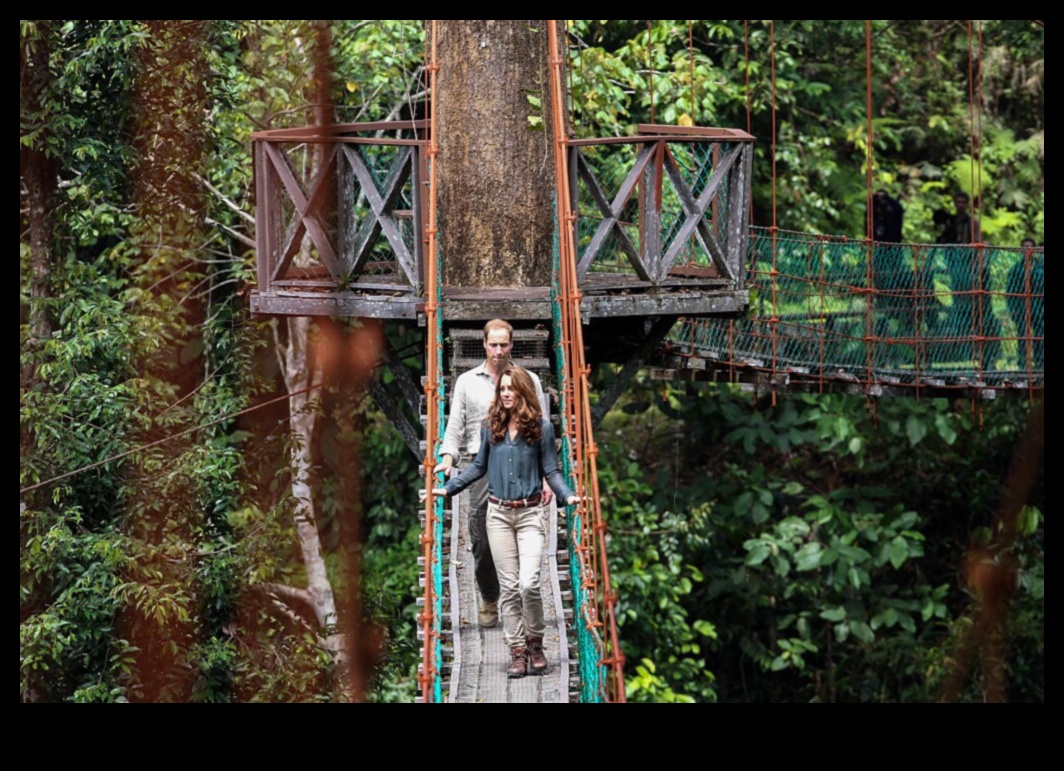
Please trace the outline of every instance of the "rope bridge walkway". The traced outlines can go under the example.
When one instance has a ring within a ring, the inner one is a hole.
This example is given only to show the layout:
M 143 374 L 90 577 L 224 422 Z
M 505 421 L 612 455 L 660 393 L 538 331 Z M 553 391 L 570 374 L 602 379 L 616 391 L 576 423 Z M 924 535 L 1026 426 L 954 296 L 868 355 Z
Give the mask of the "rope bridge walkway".
M 755 228 L 749 240 L 751 311 L 742 319 L 700 319 L 681 322 L 665 345 L 663 366 L 654 371 L 656 378 L 737 382 L 795 390 L 840 390 L 868 395 L 950 393 L 988 399 L 1005 390 L 1032 394 L 1044 390 L 1044 251 L 1006 249 L 977 245 L 956 246 L 884 244 Z

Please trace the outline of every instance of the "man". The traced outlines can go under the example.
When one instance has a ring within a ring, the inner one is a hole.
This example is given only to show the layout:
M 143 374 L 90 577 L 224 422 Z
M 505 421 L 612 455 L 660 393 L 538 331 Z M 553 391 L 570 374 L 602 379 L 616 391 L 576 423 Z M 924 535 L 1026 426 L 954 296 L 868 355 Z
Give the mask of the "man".
M 955 213 L 946 219 L 937 243 L 952 246 L 947 253 L 947 267 L 951 278 L 952 308 L 946 318 L 946 335 L 965 340 L 956 346 L 958 359 L 981 359 L 981 369 L 985 372 L 996 371 L 1001 352 L 1001 324 L 993 309 L 991 257 L 993 253 L 973 248 L 982 243 L 981 224 L 971 210 L 971 199 L 965 192 L 954 197 Z M 973 344 L 974 338 L 983 338 L 981 344 Z
M 459 462 L 472 463 L 479 453 L 481 427 L 494 399 L 499 378 L 510 364 L 513 345 L 513 327 L 505 321 L 493 320 L 485 326 L 484 335 L 485 363 L 459 376 L 454 389 L 446 432 L 441 450 L 442 461 L 434 472 L 449 475 Z M 469 533 L 474 557 L 476 582 L 481 596 L 480 623 L 484 629 L 494 628 L 498 623 L 498 604 L 501 590 L 487 536 L 488 482 L 487 476 L 468 489 L 470 507 Z M 540 379 L 531 373 L 544 416 L 549 416 L 549 408 Z M 553 495 L 548 485 L 543 484 L 543 505 L 549 505 Z
M 1021 371 L 1044 370 L 1044 253 L 1036 253 L 1036 242 L 1032 239 L 1025 239 L 1022 243 L 1022 253 L 1007 275 L 1007 301 L 1009 312 L 1017 330 L 1018 346 L 1018 360 Z
M 955 213 L 951 216 L 945 217 L 942 230 L 938 239 L 938 244 L 957 245 L 966 245 L 979 243 L 982 237 L 980 224 L 971 211 L 971 200 L 969 195 L 965 193 L 958 193 L 954 199 Z
M 888 194 L 886 190 L 879 189 L 875 194 L 872 209 L 871 232 L 867 234 L 872 240 L 878 243 L 902 243 L 904 227 L 904 209 L 900 202 Z
M 874 242 L 870 285 L 873 291 L 873 311 L 876 321 L 876 337 L 883 339 L 910 335 L 915 327 L 914 277 L 912 268 L 907 264 L 907 251 L 887 245 L 903 243 L 904 209 L 900 202 L 888 194 L 886 190 L 881 189 L 876 192 L 872 202 L 872 215 L 868 237 Z M 897 327 L 892 331 L 892 321 Z

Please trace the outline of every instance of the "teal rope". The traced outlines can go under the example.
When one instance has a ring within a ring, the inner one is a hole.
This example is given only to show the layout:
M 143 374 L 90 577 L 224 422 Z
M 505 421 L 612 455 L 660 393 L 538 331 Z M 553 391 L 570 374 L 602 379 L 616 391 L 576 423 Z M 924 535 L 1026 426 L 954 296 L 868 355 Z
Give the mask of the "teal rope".
M 439 671 L 443 659 L 442 633 L 444 580 L 443 573 L 443 554 L 445 506 L 443 499 L 436 499 L 436 521 L 434 535 L 434 562 L 433 569 L 434 593 L 434 629 L 436 633 L 435 658 L 437 665 L 434 680 L 434 703 L 443 703 L 442 680 Z M 444 331 L 442 304 L 442 281 L 437 281 L 436 297 L 438 308 L 436 323 L 439 345 L 436 351 L 432 353 L 438 377 L 438 397 L 441 408 L 446 402 L 446 389 L 444 375 L 443 337 Z M 446 430 L 443 409 L 438 409 L 437 436 L 443 436 Z M 442 254 L 437 248 L 437 275 L 442 277 Z M 437 463 L 442 462 L 438 446 L 435 450 Z M 445 482 L 442 474 L 436 479 L 441 488 Z
M 568 511 L 571 583 L 574 597 L 574 623 L 577 633 L 581 682 L 581 703 L 604 703 L 605 668 L 601 666 L 604 651 L 601 641 L 589 626 L 587 620 L 594 607 L 594 598 L 584 585 L 580 561 L 575 547 L 582 542 L 583 523 L 577 508 Z M 562 459 L 563 473 L 571 489 L 576 489 L 576 480 L 572 461 L 571 428 L 567 400 L 567 362 L 563 342 L 564 338 L 561 314 L 563 298 L 559 297 L 560 277 L 560 255 L 559 230 L 556 226 L 553 248 L 552 315 L 556 360 L 556 373 L 560 397 L 560 411 L 562 418 Z M 557 206 L 555 206 L 555 219 L 557 224 Z

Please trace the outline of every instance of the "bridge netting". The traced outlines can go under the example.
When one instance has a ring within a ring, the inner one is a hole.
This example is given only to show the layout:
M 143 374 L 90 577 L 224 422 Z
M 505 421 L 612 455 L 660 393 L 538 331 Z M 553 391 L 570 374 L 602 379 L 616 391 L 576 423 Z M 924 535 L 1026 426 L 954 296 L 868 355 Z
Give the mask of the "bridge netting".
M 752 369 L 772 375 L 803 375 L 815 381 L 836 379 L 917 389 L 925 386 L 1000 389 L 1040 389 L 1044 382 L 1044 252 L 1040 249 L 1016 249 L 974 245 L 873 244 L 863 241 L 766 229 L 753 229 L 748 244 L 750 311 L 743 319 L 695 319 L 679 325 L 669 341 L 671 351 L 681 357 L 697 357 L 736 374 Z

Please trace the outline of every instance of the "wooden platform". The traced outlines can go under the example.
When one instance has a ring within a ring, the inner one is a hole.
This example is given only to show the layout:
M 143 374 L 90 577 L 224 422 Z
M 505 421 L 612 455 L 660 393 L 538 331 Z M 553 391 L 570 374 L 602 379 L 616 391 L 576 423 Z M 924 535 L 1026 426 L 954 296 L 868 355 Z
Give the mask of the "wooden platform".
M 453 519 L 450 533 L 451 555 L 449 576 L 450 608 L 454 633 L 453 661 L 444 663 L 450 674 L 449 703 L 474 704 L 547 704 L 570 703 L 570 688 L 575 666 L 570 659 L 562 587 L 558 567 L 558 510 L 552 504 L 542 572 L 545 611 L 548 631 L 544 643 L 551 668 L 546 676 L 507 680 L 506 671 L 510 663 L 501 623 L 495 630 L 481 630 L 478 621 L 479 609 L 468 526 L 469 516 L 467 495 L 460 495 L 454 503 L 458 516 Z
M 917 377 L 915 373 L 872 371 L 872 382 L 867 382 L 867 374 L 826 369 L 822 374 L 800 365 L 789 366 L 784 362 L 777 362 L 775 370 L 770 362 L 755 357 L 729 356 L 721 352 L 700 351 L 698 355 L 678 355 L 662 349 L 650 370 L 651 380 L 670 382 L 721 383 L 737 384 L 742 390 L 761 396 L 781 391 L 796 393 L 830 393 L 878 398 L 895 396 L 910 397 L 917 395 L 929 398 L 959 398 L 993 401 L 1000 395 L 1015 395 L 1025 398 L 1044 394 L 1044 378 L 1029 379 L 1021 373 L 991 382 L 978 382 L 966 377 L 941 373 Z

